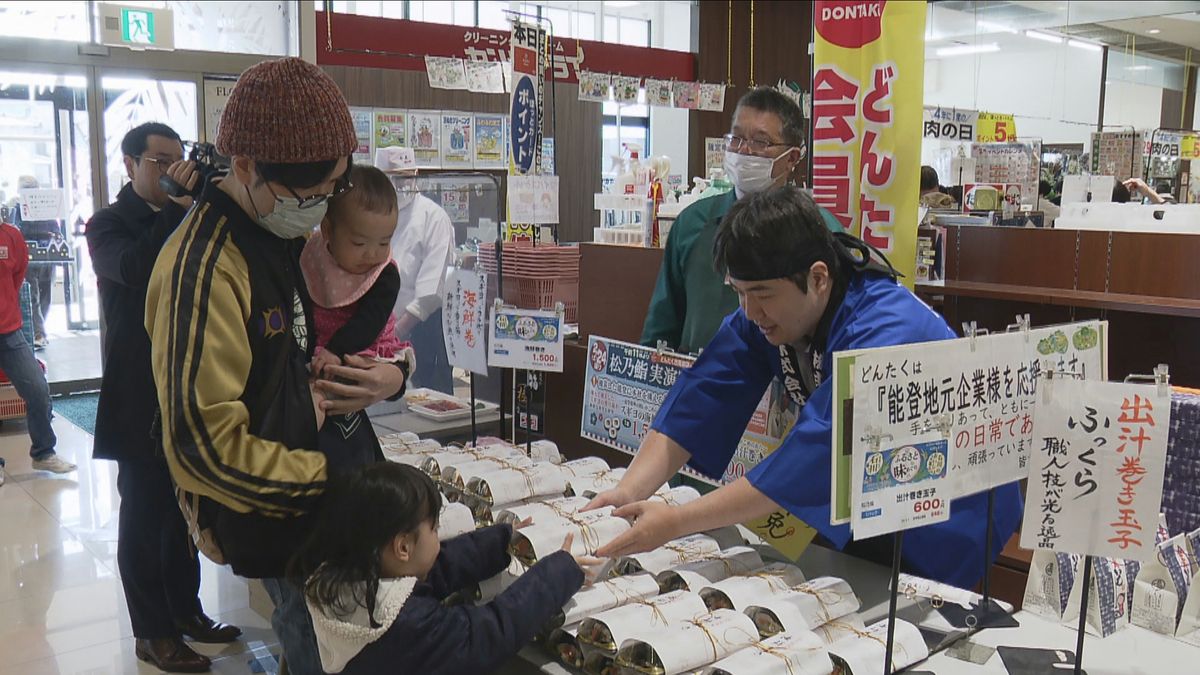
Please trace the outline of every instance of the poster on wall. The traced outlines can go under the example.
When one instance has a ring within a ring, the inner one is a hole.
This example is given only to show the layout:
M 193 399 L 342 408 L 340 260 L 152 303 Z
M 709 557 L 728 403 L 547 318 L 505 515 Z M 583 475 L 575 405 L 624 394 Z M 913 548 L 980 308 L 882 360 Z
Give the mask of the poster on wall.
M 700 84 L 695 82 L 689 82 L 677 81 L 672 84 L 672 94 L 674 107 L 682 109 L 698 109 L 700 102 Z
M 869 3 L 882 9 L 877 15 L 848 13 L 845 3 L 819 0 L 813 6 L 815 31 L 812 119 L 813 148 L 811 161 L 814 200 L 835 215 L 845 229 L 885 253 L 903 275 L 902 282 L 911 287 L 915 278 L 916 237 L 921 147 L 920 127 L 923 113 L 925 2 Z
M 219 123 L 229 96 L 236 83 L 235 79 L 219 79 L 205 77 L 204 82 L 205 136 L 208 143 L 215 143 L 218 131 Z
M 441 168 L 441 148 L 440 143 L 441 121 L 441 111 L 415 111 L 408 111 L 408 135 L 409 147 L 413 148 L 418 168 Z
M 470 223 L 470 192 L 467 188 L 443 190 L 441 194 L 441 206 L 449 217 L 452 223 L 461 224 Z
M 722 84 L 710 84 L 704 83 L 699 85 L 699 96 L 698 109 L 705 111 L 723 112 L 725 106 L 725 93 L 726 87 Z
M 976 141 L 980 143 L 996 143 L 1017 141 L 1016 121 L 1013 115 L 1000 113 L 980 112 L 978 115 L 976 133 Z
M 441 116 L 441 167 L 446 169 L 471 168 L 474 162 L 474 156 L 472 144 L 474 139 L 472 130 L 473 122 L 473 115 L 469 113 L 443 112 Z
M 705 176 L 706 178 L 713 169 L 723 169 L 724 157 L 726 150 L 726 143 L 724 137 L 707 137 L 705 140 Z
M 406 147 L 407 131 L 407 114 L 405 110 L 375 108 L 374 113 L 373 135 L 375 148 L 396 147 Z
M 474 168 L 479 169 L 506 169 L 505 116 L 498 114 L 476 114 L 474 121 L 474 131 L 475 135 L 474 146 L 475 157 Z
M 614 75 L 612 81 L 613 98 L 617 103 L 634 104 L 638 102 L 639 94 L 641 86 L 641 78 L 628 76 Z
M 350 107 L 352 121 L 354 125 L 357 144 L 352 158 L 355 163 L 371 164 L 373 160 L 372 140 L 373 136 L 372 123 L 374 115 L 373 110 L 369 108 L 358 108 Z
M 509 218 L 517 222 L 539 224 L 557 224 L 559 220 L 559 177 L 554 175 L 541 175 L 539 176 L 511 176 L 507 184 L 507 201 Z
M 607 102 L 610 97 L 610 90 L 612 86 L 612 75 L 605 73 L 599 73 L 581 70 L 579 76 L 578 99 L 582 101 L 601 102 Z
M 425 61 L 429 84 L 433 88 L 439 89 L 466 90 L 468 86 L 463 61 L 457 58 L 426 56 Z
M 504 72 L 505 64 L 499 62 L 470 60 L 465 62 L 467 89 L 472 92 L 478 93 L 499 94 L 505 93 L 505 81 Z
M 646 98 L 647 105 L 663 107 L 671 107 L 672 103 L 672 82 L 668 80 L 662 80 L 649 78 L 645 80 Z
M 974 110 L 935 106 L 924 106 L 923 113 L 922 136 L 926 138 L 949 141 L 968 142 L 974 142 L 976 138 L 976 129 L 980 112 Z
M 542 142 L 542 174 L 552 174 L 556 173 L 555 168 L 555 139 L 551 137 L 543 137 Z

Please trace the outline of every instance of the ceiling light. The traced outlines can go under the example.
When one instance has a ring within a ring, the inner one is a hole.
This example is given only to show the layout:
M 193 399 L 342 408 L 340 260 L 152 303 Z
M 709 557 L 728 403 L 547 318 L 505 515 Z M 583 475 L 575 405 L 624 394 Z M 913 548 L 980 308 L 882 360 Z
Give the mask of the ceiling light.
M 634 1 L 609 1 L 604 3 L 605 5 L 616 8 L 626 8 L 635 6 L 641 3 Z
M 1139 65 L 1135 66 L 1126 67 L 1125 70 L 1132 71 L 1148 71 L 1153 69 L 1153 67 L 1148 65 Z
M 942 57 L 986 53 L 991 53 L 1000 51 L 999 45 L 995 43 L 972 45 L 968 44 L 939 48 L 936 51 L 937 56 Z
M 1096 52 L 1100 52 L 1104 49 L 1102 46 L 1094 43 L 1071 39 L 1067 43 L 1069 46 L 1087 50 Z
M 1060 44 L 1063 42 L 1063 38 L 1053 34 L 1030 30 L 1026 30 L 1024 34 L 1027 37 L 1056 44 Z
M 1155 35 L 1161 33 L 1161 29 L 1153 28 L 1146 31 L 1148 34 Z
M 1012 34 L 1018 34 L 1019 31 L 1007 25 L 992 22 L 984 20 L 979 20 L 977 26 L 987 32 L 1000 32 Z

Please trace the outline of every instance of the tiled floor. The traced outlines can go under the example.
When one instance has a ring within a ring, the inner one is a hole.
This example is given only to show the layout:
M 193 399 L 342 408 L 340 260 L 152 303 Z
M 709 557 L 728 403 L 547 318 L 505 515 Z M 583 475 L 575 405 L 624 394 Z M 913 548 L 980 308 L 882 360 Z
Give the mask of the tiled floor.
M 60 476 L 31 470 L 27 437 L 23 423 L 6 422 L 0 429 L 0 454 L 6 461 L 7 483 L 0 488 L 0 675 L 83 675 L 155 673 L 160 671 L 138 661 L 116 563 L 117 518 L 116 463 L 91 460 L 91 437 L 61 418 L 54 421 L 61 455 L 80 466 L 77 472 Z M 208 615 L 244 628 L 243 639 L 230 645 L 192 645 L 214 660 L 214 672 L 225 674 L 262 673 L 264 663 L 271 674 L 279 648 L 267 621 L 250 608 L 248 585 L 228 570 L 205 561 L 202 571 L 201 598 Z

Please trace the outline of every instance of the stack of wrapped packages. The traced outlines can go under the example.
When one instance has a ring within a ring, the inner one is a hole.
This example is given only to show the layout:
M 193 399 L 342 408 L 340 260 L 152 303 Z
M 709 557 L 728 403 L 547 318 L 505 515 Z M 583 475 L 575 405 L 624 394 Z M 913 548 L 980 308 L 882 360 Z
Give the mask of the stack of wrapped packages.
M 806 580 L 800 569 L 789 563 L 769 563 L 732 527 L 674 540 L 655 550 L 608 561 L 599 580 L 576 594 L 538 637 L 543 649 L 569 669 L 595 675 L 705 673 L 735 675 L 789 675 L 872 674 L 884 671 L 886 620 L 867 627 L 858 615 L 860 600 L 846 581 L 829 576 Z M 501 574 L 459 594 L 457 601 L 487 603 L 540 558 L 560 549 L 567 534 L 574 534 L 572 552 L 590 555 L 631 527 L 627 521 L 613 515 L 610 507 L 581 511 L 594 495 L 617 486 L 624 471 L 594 457 L 564 462 L 553 442 L 537 441 L 526 451 L 493 438 L 472 447 L 446 447 L 405 434 L 380 438 L 387 459 L 419 467 L 437 482 L 447 500 L 439 524 L 439 537 L 447 538 L 495 523 L 522 524 L 511 540 L 512 565 Z M 892 670 L 905 668 L 929 657 L 925 643 L 915 625 L 897 620 Z M 651 499 L 678 505 L 700 498 L 695 488 L 662 486 Z

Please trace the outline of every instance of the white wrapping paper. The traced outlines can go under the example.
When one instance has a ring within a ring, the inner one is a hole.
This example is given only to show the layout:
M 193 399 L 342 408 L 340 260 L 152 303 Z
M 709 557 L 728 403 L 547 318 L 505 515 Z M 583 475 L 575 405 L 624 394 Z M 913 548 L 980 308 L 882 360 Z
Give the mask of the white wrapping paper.
M 678 586 L 697 592 L 704 587 L 732 576 L 747 574 L 763 568 L 763 562 L 759 553 L 752 548 L 741 546 L 728 549 L 708 560 L 686 563 L 656 575 L 660 588 Z
M 1200 571 L 1192 578 L 1189 592 L 1185 600 L 1176 632 L 1176 639 L 1200 647 L 1200 585 Z
M 475 527 L 475 521 L 471 509 L 464 504 L 452 503 L 444 506 L 439 516 L 437 532 L 440 541 L 473 531 Z
M 611 470 L 606 461 L 597 457 L 588 457 L 580 459 L 564 462 L 559 466 L 566 481 L 603 474 Z
M 1175 635 L 1177 613 L 1180 609 L 1179 598 L 1175 583 L 1166 567 L 1156 558 L 1142 564 L 1134 583 L 1133 601 L 1130 612 L 1131 622 L 1136 625 L 1158 633 L 1171 636 Z
M 796 586 L 794 590 L 767 597 L 753 604 L 745 610 L 761 630 L 763 623 L 759 619 L 759 612 L 767 611 L 775 616 L 785 632 L 795 632 L 810 631 L 829 622 L 856 612 L 861 608 L 861 602 L 846 581 L 833 577 L 820 577 Z
M 856 635 L 842 639 L 829 647 L 830 653 L 848 668 L 848 675 L 872 675 L 883 672 L 886 649 L 887 619 L 867 628 L 864 636 Z M 894 635 L 892 673 L 928 658 L 928 649 L 918 629 L 911 623 L 897 619 Z
M 576 593 L 564 607 L 564 624 L 569 625 L 578 623 L 588 616 L 593 616 L 605 611 L 658 595 L 658 584 L 651 575 L 637 574 L 612 579 L 587 587 Z
M 558 466 L 549 463 L 541 462 L 513 469 L 504 469 L 471 479 L 466 485 L 466 494 L 486 504 L 504 504 L 541 496 L 562 496 L 566 490 L 566 479 Z M 482 493 L 485 485 L 491 494 L 485 497 Z
M 956 604 L 966 610 L 974 609 L 976 602 L 982 598 L 970 591 L 962 589 L 943 583 L 907 574 L 902 572 L 899 576 L 899 584 L 900 594 L 906 596 L 912 595 L 916 597 L 928 599 L 940 598 L 942 601 Z
M 612 516 L 612 506 L 576 514 L 571 521 L 559 520 L 540 525 L 532 525 L 514 533 L 513 542 L 515 546 L 522 539 L 529 541 L 538 560 L 560 550 L 568 533 L 574 533 L 571 551 L 573 555 L 594 555 L 595 551 L 611 541 L 631 527 L 627 520 Z
M 682 564 L 699 560 L 710 560 L 720 552 L 720 546 L 716 540 L 706 534 L 696 534 L 667 542 L 660 548 L 647 552 L 623 557 L 617 561 L 615 566 L 618 574 L 628 574 L 641 571 L 657 574 Z
M 803 575 L 796 566 L 778 563 L 769 566 L 760 571 L 748 576 L 734 576 L 709 585 L 699 592 L 711 609 L 723 598 L 728 600 L 732 605 L 732 609 L 743 611 L 752 606 L 758 605 L 772 597 L 788 593 L 796 585 L 804 582 Z
M 753 644 L 714 664 L 703 671 L 701 675 L 831 675 L 833 668 L 826 646 L 818 636 L 810 631 L 792 632 L 788 631 Z
M 483 448 L 461 449 L 452 454 L 435 453 L 428 456 L 421 468 L 441 483 L 448 484 L 451 478 L 450 469 L 480 462 L 487 461 L 499 464 L 505 461 L 529 461 L 522 451 L 503 446 L 488 446 Z
M 440 482 L 446 489 L 463 492 L 470 480 L 494 472 L 519 466 L 528 466 L 535 463 L 523 454 L 518 453 L 502 457 L 495 457 L 459 462 L 442 463 Z
M 496 523 L 517 523 L 532 517 L 532 525 L 537 525 L 564 520 L 563 514 L 575 514 L 591 500 L 584 497 L 564 497 L 541 501 L 536 501 L 499 509 L 493 508 L 492 512 Z
M 536 462 L 549 462 L 553 464 L 559 464 L 563 461 L 557 444 L 552 441 L 546 440 L 538 440 L 532 442 L 529 447 L 529 457 Z
M 608 651 L 590 643 L 586 637 L 591 634 L 591 624 L 602 624 L 611 634 L 614 645 L 620 646 L 624 641 L 655 628 L 661 628 L 675 622 L 687 620 L 708 613 L 703 601 L 697 593 L 680 591 L 655 597 L 638 604 L 629 604 L 599 613 L 582 621 L 579 627 L 580 642 L 586 653 L 597 652 L 615 656 L 615 650 Z
M 618 664 L 625 665 L 631 662 L 630 656 L 637 648 L 639 642 L 653 648 L 667 675 L 689 672 L 720 660 L 733 653 L 758 641 L 758 634 L 749 618 L 744 614 L 731 610 L 718 610 L 687 621 L 675 623 L 663 628 L 652 630 L 641 636 L 622 642 L 617 659 Z
M 463 463 L 477 459 L 482 455 L 471 453 L 462 448 L 449 447 L 437 452 L 425 454 L 422 459 L 421 463 L 417 465 L 421 470 L 432 477 L 435 481 L 440 479 L 443 463 Z
M 646 501 L 665 503 L 674 506 L 680 506 L 698 500 L 701 495 L 696 489 L 688 486 L 683 486 L 672 488 L 663 492 L 657 492 L 653 495 Z
M 813 630 L 816 635 L 828 646 L 834 644 L 843 639 L 855 636 L 866 631 L 866 625 L 859 614 L 854 613 L 827 623 Z
M 568 480 L 569 488 L 572 494 L 590 498 L 594 497 L 600 493 L 617 487 L 626 472 L 626 468 L 617 468 L 602 472 L 585 476 L 573 477 Z

